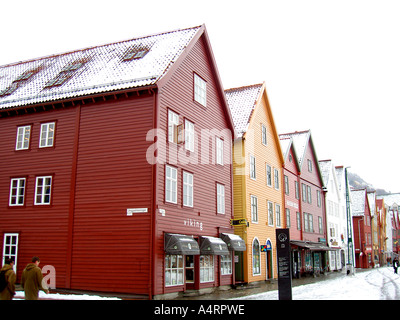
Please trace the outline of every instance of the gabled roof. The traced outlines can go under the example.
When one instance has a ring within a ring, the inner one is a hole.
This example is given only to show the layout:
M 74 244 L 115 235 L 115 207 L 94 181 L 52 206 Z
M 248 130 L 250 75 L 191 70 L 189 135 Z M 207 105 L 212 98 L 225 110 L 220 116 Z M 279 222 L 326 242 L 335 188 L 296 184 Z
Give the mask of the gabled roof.
M 83 96 L 99 93 L 154 85 L 166 74 L 193 39 L 200 33 L 206 32 L 204 25 L 190 28 L 157 34 L 109 44 L 58 54 L 37 59 L 0 66 L 0 109 L 15 107 Z
M 247 131 L 250 122 L 251 116 L 256 107 L 256 106 L 264 85 L 262 84 L 257 84 L 253 85 L 234 88 L 225 90 L 225 94 L 229 107 L 231 111 L 232 117 L 237 134 L 240 137 L 244 135 Z
M 365 211 L 366 205 L 367 205 L 369 209 L 369 205 L 367 195 L 367 190 L 365 189 L 359 189 L 355 190 L 351 190 L 352 202 L 351 204 L 352 208 L 352 215 L 355 216 L 365 216 Z
M 228 89 L 224 91 L 232 117 L 237 136 L 241 137 L 245 136 L 253 116 L 257 107 L 261 106 L 261 100 L 264 99 L 266 103 L 267 113 L 267 117 L 273 133 L 276 140 L 276 144 L 278 149 L 278 155 L 283 164 L 284 160 L 274 119 L 271 107 L 270 106 L 265 84 L 265 83 Z
M 282 140 L 291 138 L 299 161 L 299 166 L 302 170 L 304 159 L 307 149 L 308 144 L 310 143 L 313 155 L 315 160 L 315 164 L 318 170 L 318 175 L 320 179 L 322 184 L 324 185 L 324 181 L 321 172 L 318 159 L 311 135 L 311 130 L 304 131 L 297 131 L 292 133 L 280 134 L 279 137 Z
M 294 148 L 293 140 L 291 137 L 287 137 L 283 138 L 280 136 L 279 137 L 280 143 L 283 154 L 284 160 L 284 162 L 288 161 L 288 158 L 291 150 L 293 151 L 294 161 L 295 164 L 298 172 L 299 174 L 301 171 L 301 170 L 298 158 L 295 147 Z
M 319 165 L 321 172 L 321 174 L 323 178 L 323 182 L 324 186 L 328 189 L 328 192 L 333 190 L 329 190 L 330 186 L 329 184 L 329 180 L 332 179 L 334 183 L 334 188 L 336 189 L 336 193 L 339 198 L 343 197 L 342 196 L 339 186 L 338 179 L 336 172 L 336 168 L 334 165 L 332 160 L 321 160 L 319 161 Z

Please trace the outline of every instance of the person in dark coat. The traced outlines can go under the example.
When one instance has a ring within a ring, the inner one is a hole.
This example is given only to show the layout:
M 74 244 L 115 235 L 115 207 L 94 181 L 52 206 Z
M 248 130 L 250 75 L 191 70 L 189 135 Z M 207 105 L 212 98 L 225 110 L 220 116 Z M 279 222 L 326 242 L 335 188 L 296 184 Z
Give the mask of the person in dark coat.
M 5 259 L 5 263 L 4 265 L 0 271 L 5 271 L 5 277 L 7 284 L 7 285 L 4 290 L 0 293 L 0 300 L 12 300 L 15 294 L 15 289 L 16 275 L 13 269 L 14 263 L 13 259 L 7 258 Z
M 41 269 L 39 268 L 40 260 L 37 256 L 32 258 L 32 263 L 29 263 L 24 270 L 21 277 L 21 286 L 23 287 L 25 294 L 25 300 L 38 300 L 39 289 L 48 294 L 48 289 L 43 282 L 43 275 Z
M 397 270 L 399 262 L 397 258 L 395 258 L 394 257 L 393 262 L 394 273 L 397 274 Z

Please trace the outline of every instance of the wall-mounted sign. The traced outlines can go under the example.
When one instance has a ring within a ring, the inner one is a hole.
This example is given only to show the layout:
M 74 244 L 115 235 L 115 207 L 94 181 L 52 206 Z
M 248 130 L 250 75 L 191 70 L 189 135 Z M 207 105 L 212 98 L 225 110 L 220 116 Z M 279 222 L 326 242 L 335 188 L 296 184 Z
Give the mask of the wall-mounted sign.
M 135 213 L 146 213 L 148 212 L 148 208 L 128 208 L 127 211 L 127 216 L 131 216 Z
M 234 226 L 243 225 L 248 226 L 249 224 L 246 219 L 231 219 L 230 222 L 231 225 Z

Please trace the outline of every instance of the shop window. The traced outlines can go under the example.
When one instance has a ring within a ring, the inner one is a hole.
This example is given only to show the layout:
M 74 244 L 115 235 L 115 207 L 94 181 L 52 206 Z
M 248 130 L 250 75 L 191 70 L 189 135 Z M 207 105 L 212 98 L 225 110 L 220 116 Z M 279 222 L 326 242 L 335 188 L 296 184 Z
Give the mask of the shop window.
M 201 283 L 208 282 L 213 282 L 214 280 L 214 256 L 210 255 L 201 255 L 200 258 L 200 281 Z
M 261 274 L 260 257 L 260 246 L 259 242 L 257 238 L 256 237 L 253 241 L 252 249 L 253 257 L 253 275 L 259 275 Z
M 170 286 L 183 285 L 183 256 L 181 255 L 166 255 L 165 258 L 165 286 Z
M 228 275 L 232 274 L 232 254 L 230 251 L 228 255 L 221 255 L 221 275 Z

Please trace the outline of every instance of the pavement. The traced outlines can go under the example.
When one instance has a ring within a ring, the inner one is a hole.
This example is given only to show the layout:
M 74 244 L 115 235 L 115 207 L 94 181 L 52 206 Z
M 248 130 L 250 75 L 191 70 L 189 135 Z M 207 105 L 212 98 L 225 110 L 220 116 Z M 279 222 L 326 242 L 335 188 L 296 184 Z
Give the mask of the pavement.
M 188 292 L 187 296 L 184 295 L 174 299 L 175 300 L 224 300 L 246 296 L 261 293 L 268 291 L 278 290 L 278 281 L 279 280 L 275 279 L 270 280 L 262 281 L 224 290 L 217 289 L 213 293 L 197 294 Z M 317 276 L 308 276 L 302 277 L 298 279 L 292 279 L 292 287 L 300 286 L 332 279 L 339 277 L 346 277 L 346 271 L 334 271 L 328 273 Z M 361 269 L 357 269 L 357 272 L 363 271 Z

